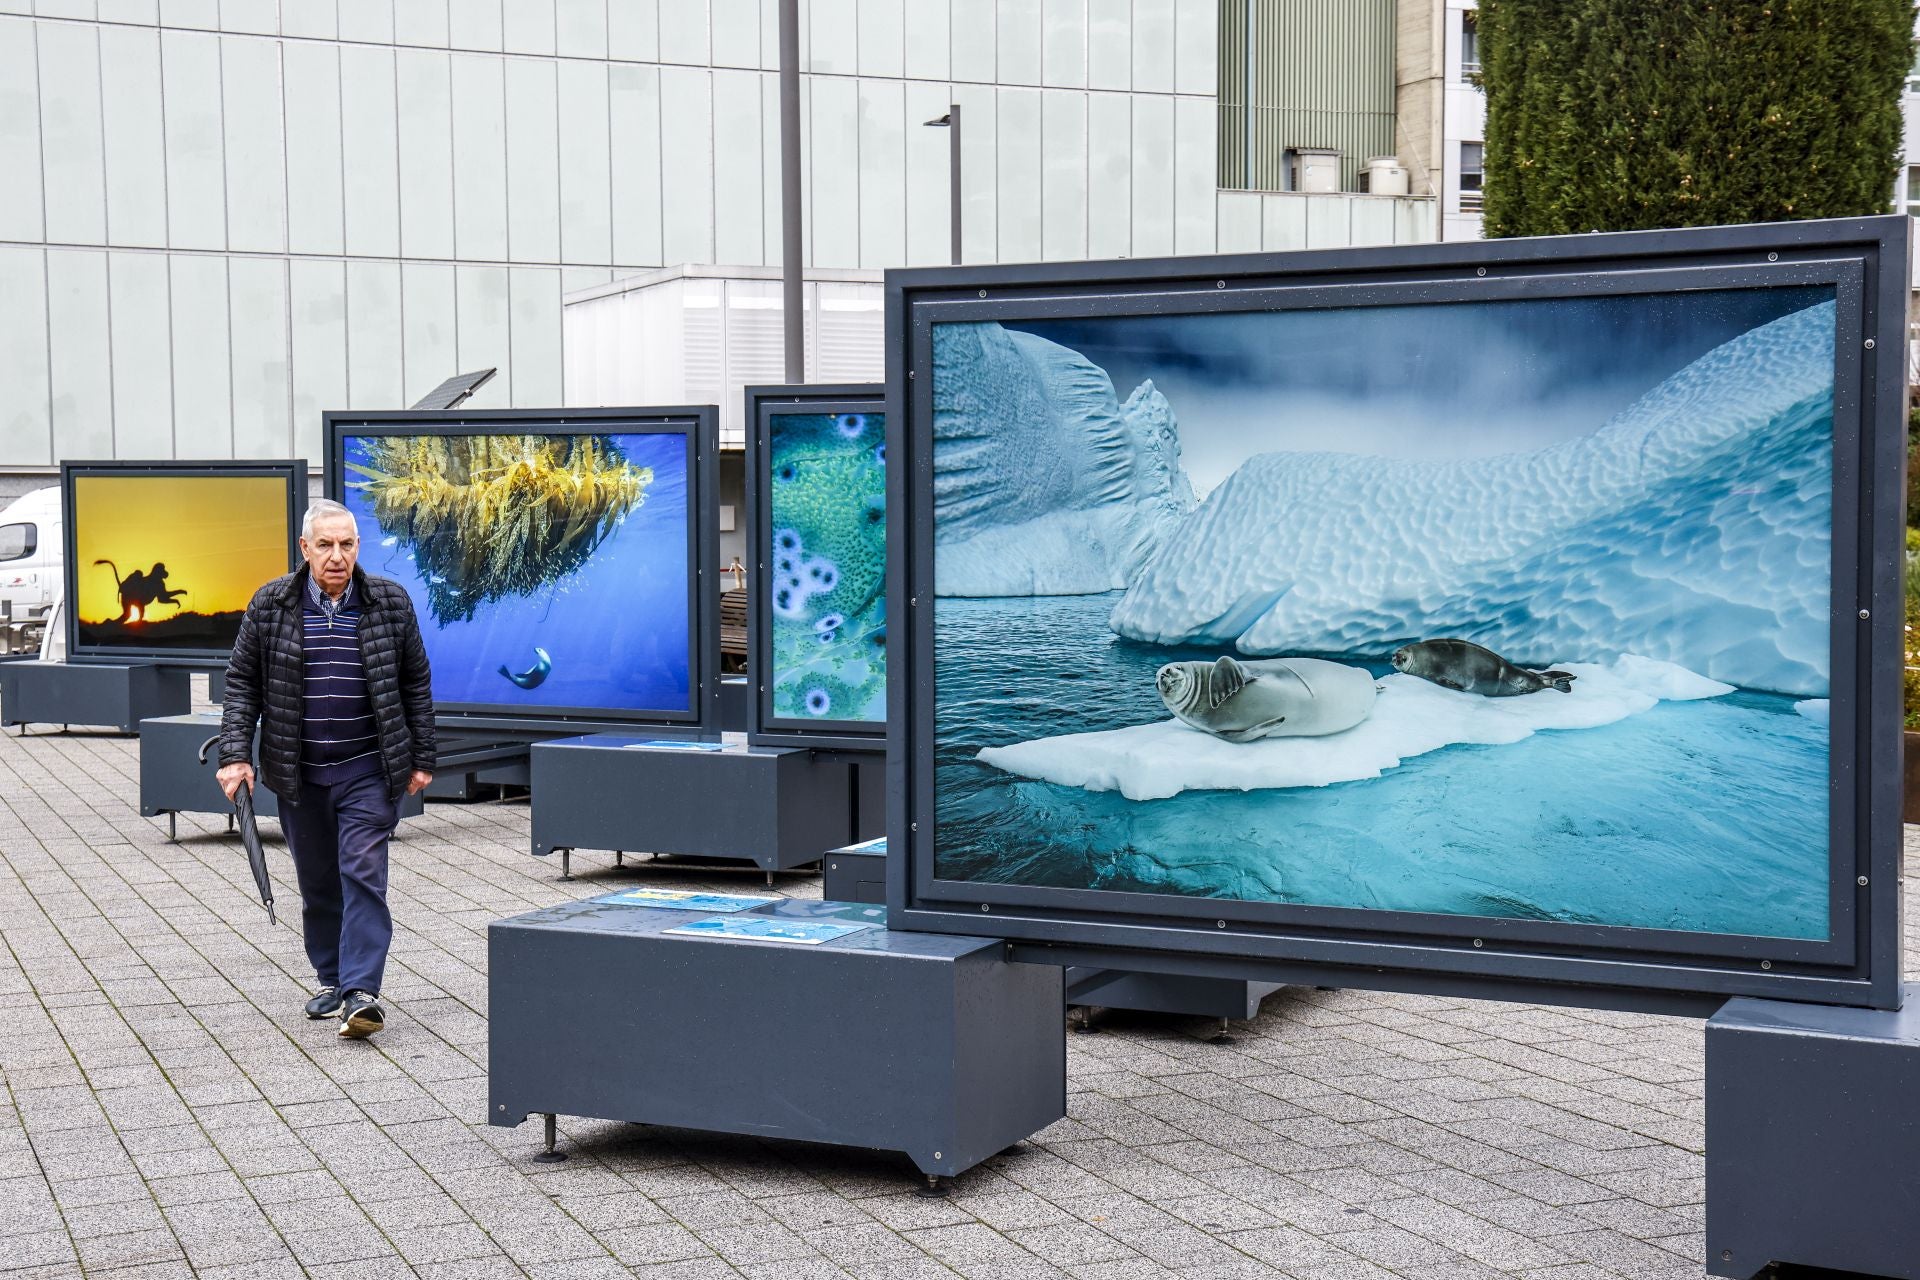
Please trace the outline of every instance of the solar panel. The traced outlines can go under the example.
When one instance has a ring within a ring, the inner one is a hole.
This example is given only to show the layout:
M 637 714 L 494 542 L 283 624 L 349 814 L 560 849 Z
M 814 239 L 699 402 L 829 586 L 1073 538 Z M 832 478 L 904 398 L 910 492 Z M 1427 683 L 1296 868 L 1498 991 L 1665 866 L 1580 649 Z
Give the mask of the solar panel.
M 478 371 L 458 374 L 444 381 L 411 407 L 415 409 L 436 410 L 451 409 L 463 402 L 497 373 L 497 367 Z

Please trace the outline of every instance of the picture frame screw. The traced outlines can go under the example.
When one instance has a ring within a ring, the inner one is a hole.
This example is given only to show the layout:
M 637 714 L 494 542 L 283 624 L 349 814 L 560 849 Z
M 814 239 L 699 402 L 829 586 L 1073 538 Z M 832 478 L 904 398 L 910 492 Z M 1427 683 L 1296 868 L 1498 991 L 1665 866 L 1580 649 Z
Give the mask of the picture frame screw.
M 1721 1257 L 1723 1261 L 1731 1261 L 1733 1255 L 1731 1249 L 1723 1249 L 1721 1252 Z
M 983 913 L 990 911 L 990 904 L 982 903 L 980 909 Z
M 1486 268 L 1484 266 L 1476 268 L 1476 275 L 1483 277 L 1487 274 Z
M 1771 970 L 1773 966 L 1773 962 L 1770 960 L 1762 960 L 1760 967 L 1764 970 Z
M 1216 920 L 1216 927 L 1220 929 L 1226 929 L 1226 921 L 1222 920 Z
M 1484 940 L 1480 938 L 1474 938 L 1472 941 L 1472 945 L 1476 948 L 1484 948 Z
M 1224 289 L 1226 286 L 1226 281 L 1223 279 L 1216 281 L 1216 289 Z
M 1766 259 L 1770 262 L 1774 262 L 1778 260 L 1778 252 L 1769 252 Z
M 986 289 L 982 289 L 978 291 L 978 296 L 984 299 L 989 295 Z
M 1866 875 L 1857 876 L 1857 884 L 1862 887 L 1869 885 L 1869 879 Z
M 917 831 L 918 827 L 916 822 L 912 822 L 914 823 L 910 823 L 910 831 Z
M 1870 350 L 1874 349 L 1876 345 L 1875 339 L 1871 338 L 1867 338 L 1864 342 L 1864 348 Z
M 1861 609 L 1858 614 L 1859 620 L 1869 620 L 1871 615 L 1869 610 L 1865 609 Z

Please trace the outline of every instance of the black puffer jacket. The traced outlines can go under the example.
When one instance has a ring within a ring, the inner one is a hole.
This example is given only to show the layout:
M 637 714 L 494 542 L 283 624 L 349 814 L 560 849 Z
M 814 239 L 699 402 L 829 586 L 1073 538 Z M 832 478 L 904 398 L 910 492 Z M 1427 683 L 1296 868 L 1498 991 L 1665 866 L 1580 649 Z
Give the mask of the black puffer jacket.
M 230 659 L 221 726 L 219 764 L 249 763 L 255 724 L 261 724 L 259 783 L 289 802 L 297 803 L 301 788 L 300 763 L 304 691 L 303 606 L 310 571 L 306 567 L 264 585 L 249 602 Z M 413 771 L 435 769 L 436 741 L 428 661 L 412 604 L 402 587 L 387 579 L 370 577 L 356 566 L 352 574 L 361 611 L 358 631 L 364 668 L 390 794 L 401 796 Z

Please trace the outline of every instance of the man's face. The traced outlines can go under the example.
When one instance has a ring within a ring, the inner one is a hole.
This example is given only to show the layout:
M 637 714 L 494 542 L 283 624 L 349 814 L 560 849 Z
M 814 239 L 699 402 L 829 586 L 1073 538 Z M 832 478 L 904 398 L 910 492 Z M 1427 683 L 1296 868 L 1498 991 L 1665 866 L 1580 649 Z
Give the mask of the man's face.
M 335 514 L 315 520 L 311 536 L 302 536 L 299 541 L 301 552 L 318 584 L 330 595 L 337 595 L 345 589 L 357 559 L 358 539 L 354 520 L 350 516 Z

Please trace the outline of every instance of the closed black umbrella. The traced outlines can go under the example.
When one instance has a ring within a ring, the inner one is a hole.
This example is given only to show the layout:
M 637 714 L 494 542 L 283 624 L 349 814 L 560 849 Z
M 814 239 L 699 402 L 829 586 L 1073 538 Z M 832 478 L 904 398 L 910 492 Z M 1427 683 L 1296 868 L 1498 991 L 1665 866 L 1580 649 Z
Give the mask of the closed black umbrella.
M 259 836 L 250 785 L 242 783 L 233 797 L 238 819 L 238 829 L 261 900 L 268 913 L 271 924 L 278 924 L 264 850 Z M 199 760 L 206 763 L 209 748 L 218 740 L 216 736 L 203 744 L 199 752 Z

